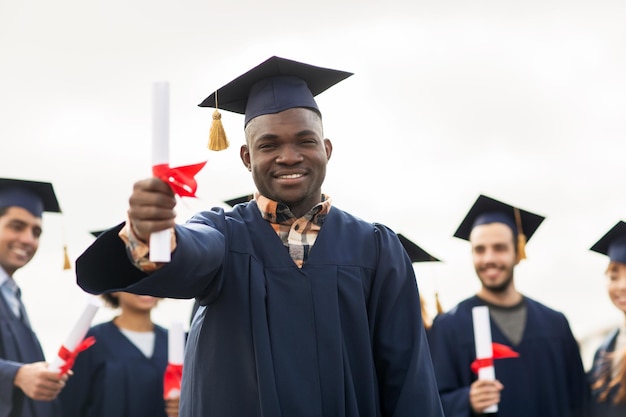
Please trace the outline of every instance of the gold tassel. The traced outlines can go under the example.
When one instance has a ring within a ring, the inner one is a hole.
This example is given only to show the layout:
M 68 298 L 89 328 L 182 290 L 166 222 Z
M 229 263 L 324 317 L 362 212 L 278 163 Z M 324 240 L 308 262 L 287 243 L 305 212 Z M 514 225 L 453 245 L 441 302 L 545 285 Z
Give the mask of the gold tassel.
M 71 265 L 67 249 L 67 245 L 64 245 L 63 249 L 64 253 L 64 263 L 63 268 L 64 270 L 68 270 L 71 269 Z
M 445 311 L 444 310 L 440 302 L 439 296 L 438 292 L 435 292 L 434 297 L 435 295 L 436 306 L 437 314 L 441 314 Z
M 229 144 L 221 119 L 221 115 L 218 110 L 217 103 L 217 90 L 215 94 L 216 100 L 215 111 L 213 112 L 212 119 L 212 123 L 210 128 L 208 149 L 215 151 L 220 151 L 228 148 Z
M 523 231 L 521 221 L 521 216 L 518 208 L 514 208 L 514 212 L 515 216 L 516 226 L 518 230 L 517 245 L 517 262 L 527 258 L 525 249 L 526 241 L 526 237 Z

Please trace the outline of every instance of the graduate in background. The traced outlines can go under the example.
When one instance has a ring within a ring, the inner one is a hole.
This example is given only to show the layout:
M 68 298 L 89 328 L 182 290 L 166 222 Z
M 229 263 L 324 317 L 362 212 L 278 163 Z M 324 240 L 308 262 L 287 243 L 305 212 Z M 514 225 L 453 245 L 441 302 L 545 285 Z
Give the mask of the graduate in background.
M 60 405 L 56 399 L 67 380 L 67 375 L 59 377 L 57 372 L 49 371 L 39 342 L 31 327 L 27 314 L 20 297 L 21 292 L 13 277 L 15 272 L 30 262 L 38 249 L 40 236 L 42 232 L 42 212 L 61 212 L 52 184 L 39 182 L 10 179 L 0 179 L 0 417 L 60 417 Z
M 468 298 L 449 311 L 436 317 L 429 332 L 429 340 L 438 386 L 446 417 L 468 417 L 482 414 L 489 405 L 498 404 L 498 417 L 568 417 L 584 415 L 588 402 L 588 388 L 578 347 L 565 316 L 518 292 L 515 287 L 514 268 L 525 255 L 525 241 L 529 240 L 544 218 L 482 195 L 481 194 L 454 235 L 470 242 L 475 270 L 482 285 L 477 295 Z M 471 364 L 476 358 L 473 330 L 472 307 L 489 306 L 492 342 L 507 345 L 520 354 L 519 358 L 494 360 L 496 381 L 479 380 L 471 370 Z
M 626 417 L 626 321 L 621 326 L 610 334 L 595 353 L 592 369 L 589 373 L 592 395 L 592 417 Z M 608 295 L 615 307 L 624 313 L 626 319 L 626 222 L 620 221 L 590 249 L 609 257 L 609 264 L 606 271 Z
M 178 415 L 178 399 L 163 401 L 163 377 L 168 361 L 168 338 L 166 329 L 152 322 L 151 313 L 161 299 L 145 295 L 139 295 L 123 292 L 114 292 L 101 295 L 108 307 L 119 308 L 120 313 L 111 321 L 95 325 L 87 332 L 87 337 L 94 336 L 97 342 L 78 356 L 72 369 L 74 374 L 60 398 L 63 406 L 63 417 L 109 417 L 113 416 L 136 417 L 174 417 Z M 96 237 L 101 232 L 93 232 Z

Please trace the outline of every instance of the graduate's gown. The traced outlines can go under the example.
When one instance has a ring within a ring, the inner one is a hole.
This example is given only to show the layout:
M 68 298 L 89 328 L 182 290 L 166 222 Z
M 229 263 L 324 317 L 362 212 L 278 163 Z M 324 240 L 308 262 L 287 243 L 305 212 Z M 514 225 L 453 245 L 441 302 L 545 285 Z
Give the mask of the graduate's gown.
M 32 400 L 24 395 L 22 391 L 13 385 L 14 379 L 19 367 L 26 363 L 31 363 L 45 360 L 39 341 L 29 325 L 14 315 L 3 296 L 0 293 L 0 417 L 61 417 L 59 400 L 49 402 Z
M 626 404 L 614 404 L 613 400 L 620 386 L 613 387 L 609 393 L 606 401 L 600 401 L 600 394 L 605 391 L 606 386 L 596 389 L 592 389 L 592 410 L 591 417 L 622 417 L 626 416 Z M 603 342 L 594 355 L 593 366 L 589 373 L 589 381 L 591 386 L 603 372 L 610 372 L 611 360 L 605 360 L 606 355 L 614 352 L 616 340 L 618 335 L 618 329 L 609 335 Z
M 525 296 L 527 308 L 527 319 L 521 342 L 514 346 L 491 319 L 492 342 L 510 346 L 520 354 L 520 358 L 498 359 L 494 361 L 496 379 L 504 385 L 498 409 L 498 417 L 565 417 L 585 415 L 589 399 L 588 389 L 577 343 L 572 334 L 565 316 Z M 470 367 L 476 356 L 473 333 L 472 308 L 486 304 L 475 296 L 463 301 L 450 311 L 436 317 L 428 335 L 435 372 L 446 417 L 468 417 L 472 416 L 469 398 L 470 385 L 477 379 Z
M 274 230 L 261 216 L 255 202 L 237 206 L 228 214 L 218 208 L 196 215 L 186 225 L 176 225 L 177 246 L 169 263 L 149 276 L 135 269 L 128 260 L 124 245 L 117 236 L 119 226 L 100 236 L 77 261 L 78 284 L 91 293 L 120 289 L 163 297 L 198 298 L 201 306 L 192 324 L 187 342 L 181 398 L 181 417 L 216 416 L 312 417 L 443 416 L 420 314 L 419 297 L 412 266 L 396 235 L 385 227 L 364 222 L 334 207 L 330 211 L 302 269 L 296 266 Z
M 168 362 L 167 339 L 167 331 L 163 328 L 155 325 L 155 345 L 152 357 L 147 358 L 111 321 L 93 326 L 86 335 L 96 337 L 96 343 L 78 355 L 73 368 L 74 375 L 70 378 L 60 397 L 63 409 L 63 417 L 165 417 L 165 405 L 163 397 L 163 376 Z

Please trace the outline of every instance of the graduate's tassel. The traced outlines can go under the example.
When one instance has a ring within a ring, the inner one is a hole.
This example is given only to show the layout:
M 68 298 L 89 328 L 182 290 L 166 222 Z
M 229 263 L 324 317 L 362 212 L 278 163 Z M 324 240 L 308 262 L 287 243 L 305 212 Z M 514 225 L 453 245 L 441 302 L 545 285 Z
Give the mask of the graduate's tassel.
M 514 212 L 515 216 L 516 226 L 518 230 L 517 245 L 517 260 L 519 263 L 522 259 L 527 259 L 525 249 L 526 241 L 526 237 L 523 231 L 521 221 L 521 216 L 518 208 L 514 208 Z
M 212 123 L 210 128 L 208 149 L 215 151 L 220 151 L 228 148 L 229 144 L 221 119 L 221 115 L 218 110 L 217 103 L 217 90 L 215 94 L 216 99 L 215 108 L 216 109 L 213 113 L 212 118 Z
M 71 269 L 71 265 L 67 249 L 67 245 L 65 245 L 63 246 L 64 256 L 64 263 L 63 268 L 64 270 L 68 270 Z
M 438 292 L 435 292 L 434 297 L 435 295 L 436 306 L 437 314 L 441 314 L 445 311 L 444 310 L 440 302 L 439 296 Z

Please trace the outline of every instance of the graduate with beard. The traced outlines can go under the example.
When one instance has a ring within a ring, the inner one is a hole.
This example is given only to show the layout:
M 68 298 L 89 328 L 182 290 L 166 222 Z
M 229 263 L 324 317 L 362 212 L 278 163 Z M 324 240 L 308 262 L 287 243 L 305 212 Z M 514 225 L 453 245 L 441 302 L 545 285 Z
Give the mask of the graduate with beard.
M 468 417 L 483 414 L 488 407 L 497 404 L 499 417 L 567 417 L 584 415 L 588 400 L 588 391 L 578 346 L 564 315 L 520 293 L 515 287 L 514 268 L 525 255 L 524 246 L 545 218 L 482 195 L 481 194 L 454 235 L 470 242 L 474 267 L 482 286 L 477 294 L 463 301 L 450 311 L 437 316 L 429 332 L 429 342 L 439 390 L 446 417 Z M 492 341 L 509 347 L 519 353 L 519 357 L 494 361 L 496 381 L 479 380 L 470 367 L 476 356 L 471 309 L 477 306 L 489 306 Z

